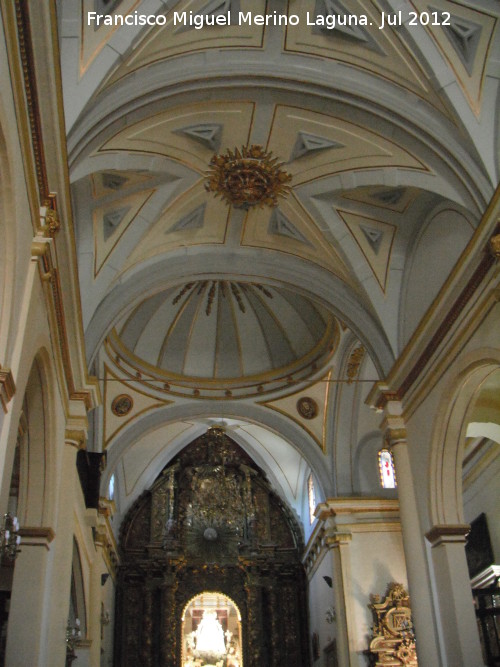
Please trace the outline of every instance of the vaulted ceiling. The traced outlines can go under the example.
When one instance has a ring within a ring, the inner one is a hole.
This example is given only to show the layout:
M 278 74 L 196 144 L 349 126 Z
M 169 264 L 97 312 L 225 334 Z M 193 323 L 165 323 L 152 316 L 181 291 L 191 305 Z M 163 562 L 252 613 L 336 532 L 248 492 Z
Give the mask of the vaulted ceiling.
M 89 363 L 103 381 L 104 404 L 95 424 L 95 448 L 107 447 L 110 470 L 121 470 L 123 506 L 176 452 L 214 420 L 226 419 L 300 514 L 302 501 L 295 496 L 297 470 L 313 470 L 324 495 L 340 489 L 339 461 L 328 448 L 340 420 L 332 419 L 341 399 L 331 386 L 346 375 L 355 348 L 368 352 L 359 362 L 368 381 L 387 373 L 466 245 L 498 181 L 498 98 L 500 50 L 498 3 L 493 0 L 434 1 L 269 0 L 148 0 L 66 0 L 59 2 L 62 72 L 83 313 Z M 274 154 L 292 176 L 290 193 L 274 207 L 231 208 L 203 187 L 213 154 L 254 144 Z M 86 25 L 89 10 L 110 15 L 163 14 L 164 27 Z M 299 26 L 238 26 L 238 11 L 299 15 Z M 174 11 L 208 15 L 231 12 L 231 26 L 197 28 L 174 25 Z M 368 26 L 308 27 L 307 16 L 343 16 L 351 12 L 368 16 Z M 410 12 L 449 12 L 448 25 L 409 25 Z M 314 397 L 320 413 L 311 419 L 296 411 L 299 397 Z M 389 14 L 402 10 L 403 25 L 380 29 L 380 7 Z M 128 414 L 113 413 L 112 401 L 123 393 L 134 400 Z

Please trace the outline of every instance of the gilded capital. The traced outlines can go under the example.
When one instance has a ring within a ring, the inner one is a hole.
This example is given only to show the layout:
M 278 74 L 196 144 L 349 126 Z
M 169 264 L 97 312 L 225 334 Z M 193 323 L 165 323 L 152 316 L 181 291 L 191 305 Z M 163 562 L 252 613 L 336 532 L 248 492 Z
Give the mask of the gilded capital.
M 65 441 L 67 445 L 74 447 L 79 450 L 85 448 L 86 439 L 86 435 L 85 431 L 81 430 L 73 429 L 66 429 L 65 434 Z

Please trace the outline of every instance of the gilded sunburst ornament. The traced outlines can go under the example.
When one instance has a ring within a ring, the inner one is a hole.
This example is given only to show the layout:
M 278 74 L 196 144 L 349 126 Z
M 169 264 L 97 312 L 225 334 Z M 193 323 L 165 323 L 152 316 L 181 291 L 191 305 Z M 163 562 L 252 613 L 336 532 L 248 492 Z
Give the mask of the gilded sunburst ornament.
M 216 197 L 220 196 L 227 204 L 246 209 L 255 206 L 277 206 L 279 197 L 289 194 L 292 175 L 282 169 L 283 163 L 278 162 L 278 158 L 272 156 L 272 152 L 266 152 L 259 144 L 233 150 L 228 149 L 225 154 L 216 154 L 212 157 L 205 187 L 208 192 L 212 192 Z

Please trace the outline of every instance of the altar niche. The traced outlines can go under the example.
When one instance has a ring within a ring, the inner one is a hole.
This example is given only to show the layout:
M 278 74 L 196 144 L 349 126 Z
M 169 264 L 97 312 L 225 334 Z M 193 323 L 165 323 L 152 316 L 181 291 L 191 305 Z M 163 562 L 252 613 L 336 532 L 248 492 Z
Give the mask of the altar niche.
M 241 645 L 241 614 L 234 602 L 227 597 L 217 592 L 203 592 L 191 600 L 186 606 L 182 616 L 182 667 L 243 667 Z
M 263 472 L 243 450 L 219 430 L 211 429 L 179 453 L 162 472 L 149 490 L 139 498 L 126 515 L 120 533 L 121 565 L 118 571 L 115 646 L 115 667 L 203 667 L 222 663 L 222 667 L 310 667 L 308 642 L 306 580 L 301 560 L 303 545 L 300 530 L 291 512 L 271 487 Z M 221 635 L 217 623 L 221 624 L 225 652 L 221 657 L 222 642 L 210 656 L 204 637 L 195 636 L 206 613 L 205 625 L 215 628 L 220 641 Z

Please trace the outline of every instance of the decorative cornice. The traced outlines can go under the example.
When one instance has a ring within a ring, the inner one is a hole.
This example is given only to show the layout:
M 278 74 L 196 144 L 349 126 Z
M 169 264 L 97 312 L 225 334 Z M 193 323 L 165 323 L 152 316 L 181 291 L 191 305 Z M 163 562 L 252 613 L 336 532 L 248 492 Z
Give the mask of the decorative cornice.
M 339 497 L 327 499 L 324 503 L 321 503 L 317 506 L 315 514 L 319 520 L 324 520 L 330 517 L 334 517 L 344 515 L 351 515 L 371 513 L 383 513 L 387 512 L 394 513 L 399 513 L 399 502 L 395 499 L 352 497 Z
M 49 198 L 49 191 L 43 142 L 38 96 L 34 66 L 34 56 L 32 46 L 29 10 L 29 3 L 21 0 L 15 0 L 15 7 L 19 49 L 24 79 L 24 84 L 31 134 L 31 138 L 37 178 L 40 202 Z
M 450 524 L 448 525 L 437 525 L 432 527 L 425 535 L 426 538 L 430 543 L 433 548 L 442 544 L 451 543 L 464 543 L 470 531 L 470 525 L 466 524 Z
M 9 369 L 4 369 L 0 367 L 0 402 L 3 410 L 6 414 L 8 410 L 7 405 L 15 394 L 16 388 L 14 380 L 12 373 Z

